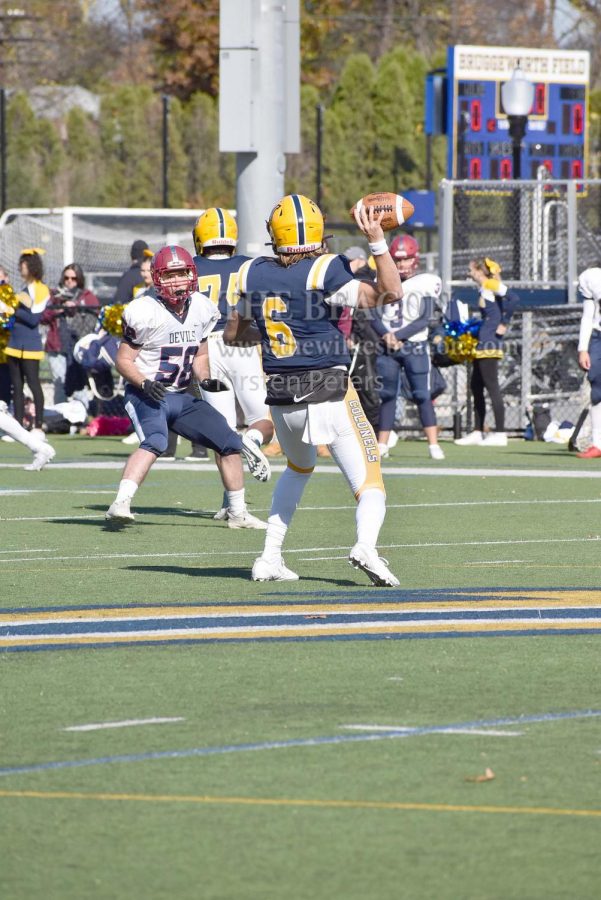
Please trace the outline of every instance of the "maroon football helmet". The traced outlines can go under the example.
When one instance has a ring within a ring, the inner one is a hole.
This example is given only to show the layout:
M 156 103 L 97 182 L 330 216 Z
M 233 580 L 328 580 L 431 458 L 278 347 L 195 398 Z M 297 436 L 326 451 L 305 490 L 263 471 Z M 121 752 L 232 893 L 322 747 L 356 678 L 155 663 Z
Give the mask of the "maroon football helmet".
M 175 245 L 162 247 L 154 256 L 151 262 L 151 270 L 152 280 L 158 296 L 167 306 L 176 307 L 187 300 L 195 289 L 197 282 L 196 269 L 191 255 L 185 248 Z
M 416 273 L 419 267 L 419 245 L 416 239 L 408 234 L 402 234 L 396 236 L 391 243 L 389 251 L 397 266 L 401 279 L 404 280 L 410 277 Z

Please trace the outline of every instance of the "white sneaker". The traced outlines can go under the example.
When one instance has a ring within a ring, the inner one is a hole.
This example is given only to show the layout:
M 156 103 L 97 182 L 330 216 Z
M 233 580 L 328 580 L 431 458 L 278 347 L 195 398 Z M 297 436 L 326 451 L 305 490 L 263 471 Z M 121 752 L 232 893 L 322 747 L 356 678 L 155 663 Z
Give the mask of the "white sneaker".
M 10 443 L 14 443 L 15 439 L 9 435 L 8 434 L 4 434 L 0 439 L 4 442 Z
M 434 460 L 445 460 L 445 455 L 442 449 L 438 444 L 428 446 L 430 458 Z
M 23 468 L 27 471 L 39 471 L 51 460 L 55 457 L 56 452 L 52 446 L 45 442 L 40 447 L 34 454 L 32 462 Z
M 227 511 L 227 524 L 229 528 L 235 529 L 244 528 L 260 530 L 267 530 L 267 523 L 254 516 L 246 509 L 243 514 L 236 516 L 232 515 L 231 511 Z
M 489 432 L 484 438 L 480 446 L 499 447 L 506 447 L 508 444 L 507 436 L 505 432 Z
M 269 562 L 262 557 L 258 557 L 255 561 L 253 565 L 251 577 L 252 581 L 294 581 L 299 580 L 299 576 L 291 570 L 286 567 L 282 558 L 276 563 Z
M 269 462 L 261 450 L 252 439 L 247 438 L 244 434 L 242 437 L 242 447 L 241 452 L 246 460 L 250 474 L 260 482 L 267 482 L 271 476 L 271 471 Z
M 126 437 L 122 439 L 122 443 L 127 444 L 136 444 L 140 443 L 139 439 L 135 431 Z
M 481 431 L 472 431 L 471 433 L 462 438 L 455 440 L 454 443 L 459 446 L 471 446 L 480 445 L 483 440 L 483 436 Z
M 378 447 L 381 459 L 384 459 L 389 457 L 389 448 L 387 444 L 379 443 L 378 442 Z
M 227 520 L 229 516 L 229 507 L 222 507 L 213 517 L 213 519 L 218 521 Z
M 400 586 L 400 582 L 390 571 L 387 567 L 387 561 L 378 556 L 376 549 L 361 543 L 357 543 L 351 550 L 349 556 L 349 562 L 352 566 L 365 572 L 368 576 L 373 584 L 377 586 L 386 586 L 395 587 Z
M 105 514 L 105 519 L 118 523 L 129 523 L 134 521 L 134 516 L 130 509 L 130 501 L 114 501 Z

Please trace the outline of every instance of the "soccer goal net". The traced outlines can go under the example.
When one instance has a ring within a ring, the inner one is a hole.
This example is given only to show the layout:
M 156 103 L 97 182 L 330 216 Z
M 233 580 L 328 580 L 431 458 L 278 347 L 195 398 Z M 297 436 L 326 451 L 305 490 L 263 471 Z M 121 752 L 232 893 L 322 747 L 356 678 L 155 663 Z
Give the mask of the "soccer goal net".
M 65 207 L 52 209 L 38 208 L 9 209 L 0 218 L 0 263 L 7 271 L 14 286 L 19 285 L 18 258 L 24 248 L 38 247 L 44 250 L 44 280 L 51 288 L 57 284 L 64 266 L 74 262 L 81 264 L 90 289 L 105 287 L 108 293 L 113 289 L 119 276 L 130 264 L 130 249 L 134 240 L 144 239 L 153 251 L 167 244 L 178 244 L 193 252 L 192 229 L 201 210 L 142 209 Z

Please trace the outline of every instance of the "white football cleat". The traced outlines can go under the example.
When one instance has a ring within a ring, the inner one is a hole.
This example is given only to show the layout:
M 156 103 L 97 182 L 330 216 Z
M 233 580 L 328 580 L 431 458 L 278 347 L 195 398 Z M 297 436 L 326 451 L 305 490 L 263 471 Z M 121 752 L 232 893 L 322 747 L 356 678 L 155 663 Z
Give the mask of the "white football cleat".
M 227 520 L 229 516 L 229 507 L 222 507 L 213 517 L 213 519 L 218 521 Z
M 34 454 L 33 461 L 28 465 L 23 468 L 27 471 L 39 471 L 51 460 L 55 457 L 56 452 L 50 444 L 44 442 Z
M 454 443 L 459 446 L 473 446 L 482 444 L 483 440 L 483 436 L 481 431 L 472 431 L 471 433 L 462 438 L 454 440 Z
M 114 501 L 105 514 L 105 519 L 117 523 L 130 523 L 134 521 L 134 515 L 130 509 L 130 501 Z
M 387 567 L 387 561 L 378 556 L 376 549 L 361 543 L 356 543 L 349 553 L 349 562 L 352 566 L 365 572 L 368 576 L 373 584 L 377 586 L 385 586 L 396 587 L 400 586 L 400 582 L 390 571 Z
M 441 447 L 437 444 L 433 444 L 428 446 L 430 458 L 434 460 L 445 460 L 445 455 Z
M 482 441 L 481 446 L 498 447 L 506 447 L 508 444 L 507 436 L 505 432 L 489 432 Z
M 299 580 L 299 576 L 291 570 L 286 567 L 282 558 L 276 563 L 267 561 L 263 557 L 259 557 L 255 561 L 253 565 L 251 577 L 252 581 L 295 581 Z
M 254 516 L 246 509 L 240 516 L 235 516 L 228 509 L 227 514 L 227 524 L 229 528 L 235 529 L 244 528 L 260 530 L 267 530 L 267 523 Z
M 246 460 L 250 474 L 260 482 L 267 482 L 271 476 L 271 471 L 269 462 L 255 442 L 243 434 L 241 452 Z
M 121 442 L 125 444 L 139 444 L 140 441 L 135 431 L 128 435 L 127 437 L 123 438 Z

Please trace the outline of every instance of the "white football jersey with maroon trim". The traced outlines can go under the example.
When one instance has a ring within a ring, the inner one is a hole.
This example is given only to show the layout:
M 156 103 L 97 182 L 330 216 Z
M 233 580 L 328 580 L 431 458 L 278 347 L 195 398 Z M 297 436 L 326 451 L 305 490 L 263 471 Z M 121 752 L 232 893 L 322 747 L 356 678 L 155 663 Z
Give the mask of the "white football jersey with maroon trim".
M 169 392 L 182 392 L 188 387 L 192 376 L 192 363 L 201 343 L 209 335 L 219 318 L 219 310 L 204 294 L 194 291 L 182 316 L 178 316 L 159 300 L 151 291 L 132 300 L 123 311 L 123 328 L 124 340 L 131 346 L 140 350 L 135 364 L 146 379 L 163 382 Z

